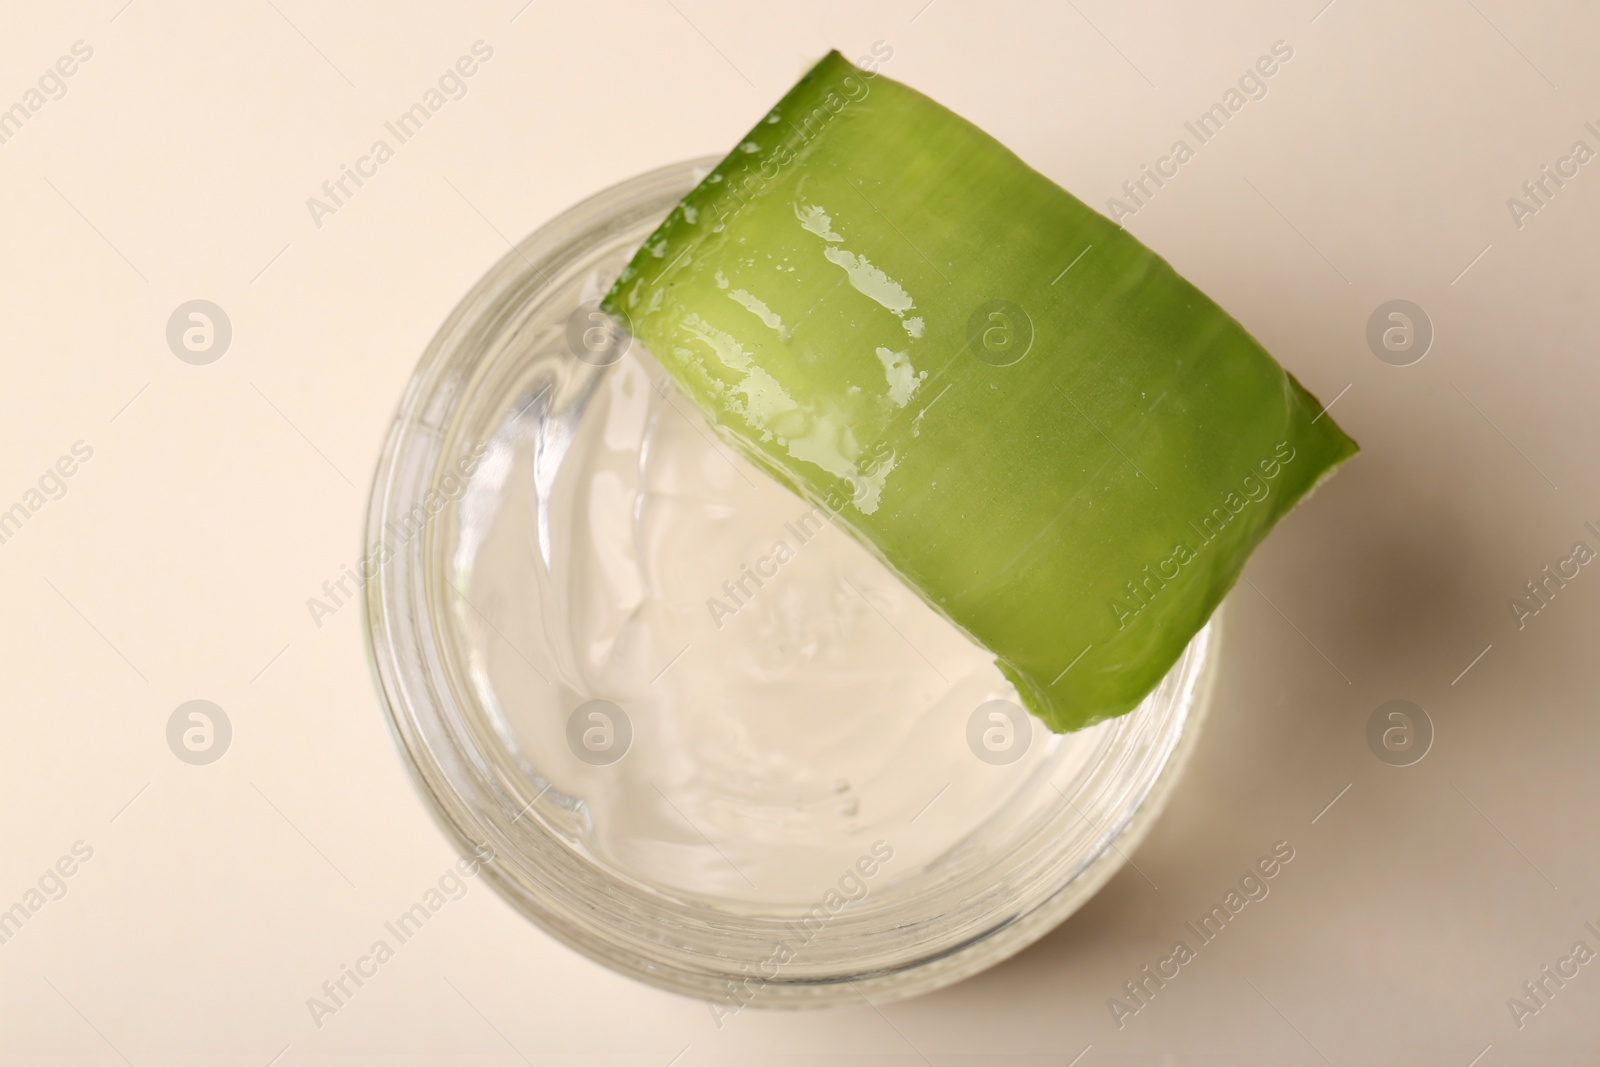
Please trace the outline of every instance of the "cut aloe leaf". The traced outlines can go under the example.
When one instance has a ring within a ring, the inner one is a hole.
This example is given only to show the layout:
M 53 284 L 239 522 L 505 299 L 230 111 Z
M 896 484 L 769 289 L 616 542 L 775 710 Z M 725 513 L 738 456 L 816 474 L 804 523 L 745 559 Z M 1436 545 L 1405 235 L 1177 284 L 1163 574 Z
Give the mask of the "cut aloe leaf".
M 1160 680 L 1237 579 L 1250 551 L 1294 504 L 1358 447 L 1242 326 L 1131 235 L 1038 173 L 972 124 L 904 85 L 862 72 L 833 52 L 805 76 L 647 240 L 605 300 L 725 436 L 764 469 L 828 512 L 928 602 L 992 653 L 1030 711 L 1059 732 L 1130 711 Z

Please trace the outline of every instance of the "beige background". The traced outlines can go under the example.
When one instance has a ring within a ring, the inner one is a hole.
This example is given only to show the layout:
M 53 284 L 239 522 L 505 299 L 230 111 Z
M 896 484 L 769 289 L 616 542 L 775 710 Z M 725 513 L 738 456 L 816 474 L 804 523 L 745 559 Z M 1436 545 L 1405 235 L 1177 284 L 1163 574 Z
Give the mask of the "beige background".
M 715 0 L 319 5 L 300 0 L 105 0 L 10 8 L 0 38 L 0 108 L 81 39 L 94 56 L 1 150 L 4 385 L 0 390 L 0 508 L 14 503 L 79 439 L 95 454 L 0 552 L 2 908 L 81 839 L 94 855 L 0 952 L 0 1059 L 7 1063 L 136 1064 L 494 1063 L 609 1064 L 1279 1064 L 1580 1064 L 1600 1054 L 1600 965 L 1587 966 L 1519 1031 L 1505 1002 L 1600 920 L 1595 694 L 1600 568 L 1587 568 L 1519 632 L 1507 601 L 1600 521 L 1595 425 L 1600 163 L 1590 164 L 1519 230 L 1505 200 L 1600 122 L 1599 13 L 1575 0 L 1339 0 L 1006 4 L 954 0 L 742 6 Z M 1156 887 L 1130 869 L 1032 951 L 965 984 L 913 1002 L 798 1017 L 746 1012 L 718 1031 L 704 1006 L 630 983 L 553 943 L 476 882 L 319 1030 L 304 1003 L 454 859 L 401 769 L 376 706 L 355 609 L 314 625 L 304 602 L 359 553 L 367 484 L 400 392 L 429 336 L 466 289 L 516 240 L 580 198 L 656 165 L 726 148 L 829 45 L 858 57 L 880 40 L 894 51 L 883 70 L 961 111 L 1098 207 L 1280 39 L 1295 57 L 1128 225 L 1258 334 L 1365 446 L 1365 453 L 1271 537 L 1234 596 L 1214 718 L 1169 813 L 1134 858 Z M 1297 852 L 1272 889 L 1120 1032 L 1105 1004 L 1279 839 Z M 495 56 L 340 212 L 316 228 L 304 203 L 480 38 Z M 1424 761 L 1400 770 L 1375 759 L 1363 732 L 1373 708 L 1399 696 L 1423 705 L 1438 733 Z M 1428 357 L 1404 369 L 1378 361 L 1363 338 L 1372 309 L 1399 296 L 1423 305 L 1438 330 Z M 166 748 L 167 716 L 194 697 L 226 708 L 235 737 L 220 763 L 188 767 Z M 214 365 L 180 363 L 163 339 L 171 310 L 197 296 L 225 307 L 235 339 Z

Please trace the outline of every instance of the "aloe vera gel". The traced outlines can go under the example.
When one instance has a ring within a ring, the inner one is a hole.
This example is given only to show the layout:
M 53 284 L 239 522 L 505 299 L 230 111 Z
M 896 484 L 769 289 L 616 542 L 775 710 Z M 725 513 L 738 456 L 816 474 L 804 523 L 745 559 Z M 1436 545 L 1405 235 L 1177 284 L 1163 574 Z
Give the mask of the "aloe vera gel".
M 1075 729 L 1131 710 L 1162 678 L 1235 581 L 1247 557 L 1276 521 L 1357 448 L 1317 403 L 1236 321 L 1125 231 L 1045 178 L 974 126 L 910 88 L 857 70 L 835 52 L 823 59 L 671 213 L 623 272 L 605 300 L 725 438 L 765 471 L 832 517 L 925 601 L 991 653 L 1028 708 L 1056 732 Z

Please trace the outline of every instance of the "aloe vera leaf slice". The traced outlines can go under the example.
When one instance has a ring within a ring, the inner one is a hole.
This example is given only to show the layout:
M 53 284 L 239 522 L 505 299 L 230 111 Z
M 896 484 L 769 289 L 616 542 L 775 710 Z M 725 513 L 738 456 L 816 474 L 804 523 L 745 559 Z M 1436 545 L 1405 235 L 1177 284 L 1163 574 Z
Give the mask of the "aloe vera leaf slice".
M 972 124 L 906 86 L 858 70 L 834 52 L 815 66 L 649 237 L 604 300 L 726 437 L 769 473 L 826 510 L 932 606 L 991 651 L 1029 709 L 1055 731 L 1073 730 L 1131 710 L 1160 680 L 1235 582 L 1250 552 L 1291 507 L 1357 449 L 1315 400 L 1230 316 L 1131 235 L 1041 175 Z

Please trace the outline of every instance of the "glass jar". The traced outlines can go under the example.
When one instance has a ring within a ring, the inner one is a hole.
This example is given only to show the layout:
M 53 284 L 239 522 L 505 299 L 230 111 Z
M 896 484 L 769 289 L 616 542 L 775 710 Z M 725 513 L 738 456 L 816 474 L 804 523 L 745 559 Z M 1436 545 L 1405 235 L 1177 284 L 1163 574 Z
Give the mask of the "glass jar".
M 370 650 L 394 737 L 439 822 L 511 905 L 564 943 L 628 976 L 712 1002 L 714 1012 L 894 999 L 939 988 L 1002 960 L 1042 936 L 1088 899 L 1127 859 L 1165 802 L 1200 726 L 1214 653 L 1214 624 L 1201 632 L 1159 687 L 1130 715 L 1057 737 L 1029 718 L 988 658 L 841 531 L 731 451 L 645 352 L 595 310 L 598 299 L 640 243 L 715 160 L 664 167 L 616 186 L 563 213 L 504 256 L 462 301 L 428 347 L 401 403 L 375 477 L 363 564 Z

